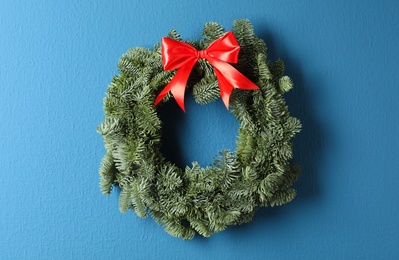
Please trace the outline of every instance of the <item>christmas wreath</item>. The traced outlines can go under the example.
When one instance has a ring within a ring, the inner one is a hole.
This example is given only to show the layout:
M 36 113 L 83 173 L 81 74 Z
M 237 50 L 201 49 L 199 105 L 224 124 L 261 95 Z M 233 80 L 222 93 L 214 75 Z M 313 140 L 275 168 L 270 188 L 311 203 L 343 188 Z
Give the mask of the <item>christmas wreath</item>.
M 130 208 L 141 218 L 149 214 L 173 236 L 191 239 L 196 233 L 207 237 L 230 226 L 249 222 L 260 207 L 280 205 L 291 201 L 297 193 L 291 186 L 300 173 L 298 167 L 292 161 L 292 139 L 301 129 L 300 121 L 290 115 L 283 96 L 293 85 L 291 79 L 284 75 L 283 61 L 269 62 L 266 58 L 266 44 L 255 36 L 252 25 L 246 20 L 236 20 L 230 33 L 216 23 L 205 23 L 202 40 L 183 42 L 179 34 L 173 29 L 154 49 L 134 48 L 121 57 L 118 64 L 119 74 L 113 78 L 107 90 L 107 96 L 104 100 L 105 119 L 96 130 L 104 137 L 106 152 L 100 167 L 100 186 L 104 194 L 109 194 L 113 186 L 120 187 L 119 206 L 123 213 Z M 158 114 L 164 102 L 174 99 L 184 111 L 184 92 L 186 87 L 191 89 L 197 103 L 206 104 L 221 98 L 240 123 L 235 151 L 222 150 L 210 166 L 204 168 L 195 162 L 183 169 L 168 161 L 161 152 L 162 122 Z

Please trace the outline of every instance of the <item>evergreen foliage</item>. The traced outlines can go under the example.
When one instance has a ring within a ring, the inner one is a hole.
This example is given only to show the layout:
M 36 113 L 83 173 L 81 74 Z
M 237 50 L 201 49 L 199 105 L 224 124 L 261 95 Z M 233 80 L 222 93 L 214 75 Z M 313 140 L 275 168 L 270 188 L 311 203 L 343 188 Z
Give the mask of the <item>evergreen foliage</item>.
M 104 194 L 109 194 L 114 185 L 120 186 L 120 211 L 125 212 L 130 208 L 141 217 L 151 215 L 171 235 L 185 239 L 190 239 L 197 233 L 206 237 L 223 230 L 229 226 L 249 222 L 259 207 L 281 205 L 292 200 L 296 194 L 291 186 L 299 174 L 299 168 L 291 162 L 292 156 L 292 138 L 302 129 L 299 119 L 291 117 L 282 95 L 291 89 L 293 84 L 290 78 L 284 75 L 284 64 L 279 60 L 273 64 L 266 60 L 266 44 L 255 36 L 252 26 L 247 20 L 236 20 L 232 29 L 240 45 L 239 63 L 234 66 L 259 87 L 260 91 L 244 91 L 237 89 L 233 91 L 230 101 L 231 111 L 240 123 L 236 151 L 222 151 L 211 166 L 203 168 L 196 162 L 182 170 L 165 159 L 160 150 L 161 143 L 162 125 L 157 110 L 162 108 L 162 103 L 158 108 L 153 106 L 155 98 L 174 75 L 175 71 L 164 71 L 162 67 L 161 48 L 160 44 L 155 45 L 154 49 L 134 48 L 121 57 L 118 65 L 120 74 L 114 77 L 107 91 L 107 96 L 104 100 L 105 119 L 97 130 L 104 138 L 106 152 L 100 167 L 101 189 Z M 197 102 L 204 105 L 219 98 L 219 88 L 212 66 L 204 60 L 200 60 L 191 74 L 188 86 L 192 91 Z M 209 44 L 223 35 L 226 31 L 218 23 L 207 23 L 204 28 L 202 41 L 188 42 L 198 49 L 205 49 Z M 167 36 L 182 42 L 180 35 L 174 29 Z M 162 102 L 167 102 L 172 95 L 168 94 Z

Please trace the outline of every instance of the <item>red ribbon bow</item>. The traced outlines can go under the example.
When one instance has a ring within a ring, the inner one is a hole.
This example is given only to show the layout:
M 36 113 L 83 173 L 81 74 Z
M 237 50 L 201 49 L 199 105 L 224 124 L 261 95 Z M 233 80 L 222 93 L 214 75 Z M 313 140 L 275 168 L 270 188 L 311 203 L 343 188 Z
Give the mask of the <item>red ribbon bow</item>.
M 214 68 L 220 89 L 220 95 L 227 109 L 229 105 L 229 98 L 233 88 L 237 88 L 247 90 L 257 90 L 259 88 L 247 78 L 227 62 L 232 63 L 237 63 L 240 47 L 232 32 L 228 32 L 222 37 L 211 43 L 206 50 L 197 50 L 191 45 L 168 38 L 162 38 L 162 58 L 164 70 L 170 70 L 179 69 L 173 78 L 156 98 L 154 107 L 171 91 L 178 105 L 185 111 L 184 102 L 184 97 L 186 85 L 191 71 L 198 59 L 203 58 L 207 60 Z

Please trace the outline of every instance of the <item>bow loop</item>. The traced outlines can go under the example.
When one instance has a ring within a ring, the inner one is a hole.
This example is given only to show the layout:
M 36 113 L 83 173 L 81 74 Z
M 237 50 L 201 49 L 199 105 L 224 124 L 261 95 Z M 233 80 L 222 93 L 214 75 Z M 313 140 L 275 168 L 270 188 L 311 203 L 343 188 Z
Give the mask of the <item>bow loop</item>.
M 240 47 L 237 41 L 232 32 L 228 32 L 222 37 L 216 40 L 210 44 L 206 50 L 207 50 L 208 55 L 214 58 L 216 58 L 223 61 L 231 63 L 237 63 L 238 61 L 238 56 L 240 49 Z
M 169 38 L 162 38 L 162 60 L 163 66 L 165 70 L 172 70 L 180 68 L 195 60 L 196 55 L 197 51 L 194 47 L 189 44 L 182 42 L 177 41 Z
M 170 70 L 179 69 L 174 77 L 160 93 L 155 100 L 154 107 L 168 94 L 169 90 L 173 95 L 179 106 L 185 111 L 184 104 L 184 95 L 187 82 L 191 71 L 199 58 L 205 58 L 214 68 L 220 89 L 220 94 L 227 109 L 229 105 L 229 98 L 233 88 L 238 88 L 246 90 L 255 90 L 259 89 L 258 87 L 228 63 L 237 63 L 240 47 L 232 32 L 225 33 L 225 35 L 211 43 L 206 50 L 197 50 L 189 44 L 168 38 L 162 38 L 162 62 L 165 70 Z

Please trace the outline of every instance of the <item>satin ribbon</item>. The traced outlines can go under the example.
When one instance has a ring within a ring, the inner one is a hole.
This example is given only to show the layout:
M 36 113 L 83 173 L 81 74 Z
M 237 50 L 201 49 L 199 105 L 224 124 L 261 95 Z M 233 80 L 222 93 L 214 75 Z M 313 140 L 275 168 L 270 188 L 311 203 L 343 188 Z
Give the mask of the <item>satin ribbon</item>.
M 211 43 L 206 50 L 197 50 L 192 46 L 186 43 L 177 41 L 169 38 L 162 38 L 162 59 L 164 70 L 171 70 L 178 69 L 175 75 L 172 79 L 155 99 L 154 107 L 168 94 L 169 90 L 173 95 L 176 101 L 185 113 L 184 100 L 185 88 L 192 69 L 196 63 L 200 58 L 206 59 L 214 68 L 220 89 L 220 95 L 227 109 L 229 106 L 229 99 L 233 88 L 237 88 L 247 90 L 255 90 L 260 89 L 256 85 L 247 78 L 232 66 L 228 63 L 237 63 L 240 47 L 233 33 L 229 32 L 222 37 Z

